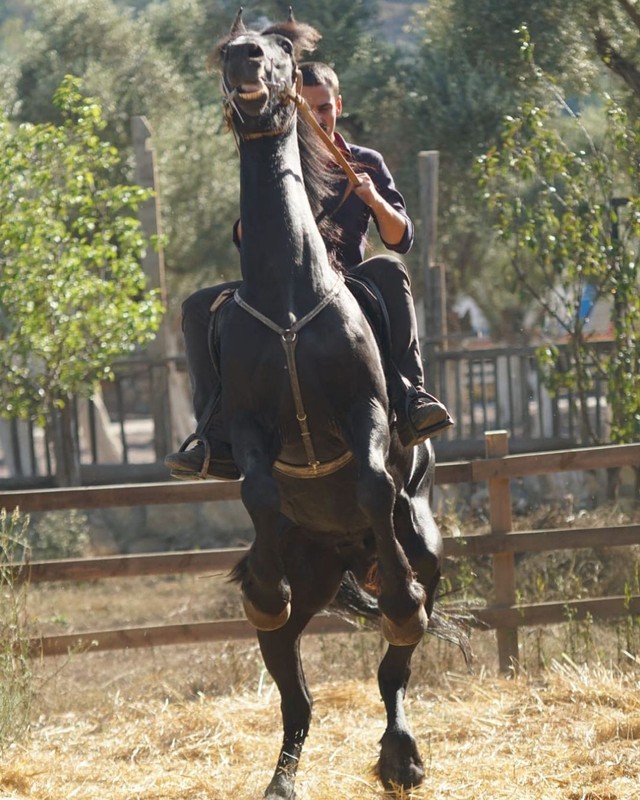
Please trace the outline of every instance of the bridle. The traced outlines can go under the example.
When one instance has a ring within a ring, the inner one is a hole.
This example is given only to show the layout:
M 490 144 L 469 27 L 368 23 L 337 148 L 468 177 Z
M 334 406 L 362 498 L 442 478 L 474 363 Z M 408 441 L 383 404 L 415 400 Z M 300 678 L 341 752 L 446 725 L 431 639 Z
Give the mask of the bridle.
M 301 94 L 302 82 L 302 72 L 296 68 L 296 78 L 295 87 L 290 87 L 281 91 L 278 98 L 282 104 L 294 103 L 294 110 L 283 127 L 277 129 L 243 134 L 238 134 L 233 125 L 233 113 L 240 114 L 234 102 L 237 89 L 230 90 L 222 79 L 222 91 L 224 98 L 224 116 L 227 127 L 233 134 L 238 146 L 238 137 L 244 141 L 249 141 L 267 137 L 271 137 L 283 135 L 291 129 L 297 110 L 302 115 L 314 131 L 318 135 L 337 163 L 345 173 L 352 187 L 360 186 L 360 180 L 340 149 L 326 133 L 317 121 L 310 107 Z M 279 85 L 266 83 L 270 92 Z

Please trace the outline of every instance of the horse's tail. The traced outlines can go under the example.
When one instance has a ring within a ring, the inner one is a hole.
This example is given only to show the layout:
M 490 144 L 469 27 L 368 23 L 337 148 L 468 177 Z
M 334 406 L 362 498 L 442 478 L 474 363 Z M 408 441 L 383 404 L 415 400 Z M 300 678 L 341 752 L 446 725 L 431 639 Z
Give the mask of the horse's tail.
M 355 621 L 363 628 L 371 630 L 378 629 L 381 613 L 375 597 L 362 589 L 351 572 L 345 572 L 338 591 L 328 610 L 351 621 Z M 435 636 L 459 647 L 467 665 L 471 666 L 473 658 L 469 636 L 469 626 L 464 618 L 459 615 L 448 612 L 440 608 L 436 605 L 431 612 L 427 632 Z
M 362 589 L 351 572 L 347 571 L 344 575 L 337 593 L 328 610 L 340 616 L 348 618 L 352 621 L 354 617 L 365 628 L 378 628 L 381 614 L 375 597 Z
M 353 574 L 348 570 L 343 577 L 337 593 L 327 610 L 332 613 L 354 623 L 364 630 L 379 630 L 381 612 L 374 596 L 361 588 Z M 473 657 L 468 632 L 470 627 L 461 616 L 434 607 L 430 616 L 427 632 L 460 648 L 468 666 L 472 664 Z M 246 574 L 248 557 L 244 555 L 229 575 L 229 580 L 240 584 Z

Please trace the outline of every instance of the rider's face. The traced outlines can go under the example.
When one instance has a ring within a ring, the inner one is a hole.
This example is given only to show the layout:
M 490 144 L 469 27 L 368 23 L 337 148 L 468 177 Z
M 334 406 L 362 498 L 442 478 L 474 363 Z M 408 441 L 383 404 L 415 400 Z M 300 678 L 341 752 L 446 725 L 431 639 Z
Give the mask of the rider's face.
M 315 86 L 303 86 L 301 92 L 302 95 L 310 107 L 316 119 L 320 125 L 333 141 L 337 118 L 341 115 L 342 110 L 342 102 L 340 94 L 336 98 L 329 87 L 323 85 Z

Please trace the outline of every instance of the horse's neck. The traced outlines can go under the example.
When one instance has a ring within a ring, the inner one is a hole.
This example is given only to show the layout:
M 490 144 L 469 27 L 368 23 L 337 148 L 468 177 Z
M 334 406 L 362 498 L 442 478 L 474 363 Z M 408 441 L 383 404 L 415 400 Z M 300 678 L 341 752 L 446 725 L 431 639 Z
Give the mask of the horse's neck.
M 329 265 L 326 249 L 315 222 L 305 190 L 295 128 L 288 135 L 264 138 L 243 143 L 241 149 L 241 209 L 242 231 L 241 265 L 244 284 L 243 295 L 248 302 L 278 317 L 288 314 L 298 317 L 308 312 L 317 299 L 325 295 L 335 281 L 335 274 Z

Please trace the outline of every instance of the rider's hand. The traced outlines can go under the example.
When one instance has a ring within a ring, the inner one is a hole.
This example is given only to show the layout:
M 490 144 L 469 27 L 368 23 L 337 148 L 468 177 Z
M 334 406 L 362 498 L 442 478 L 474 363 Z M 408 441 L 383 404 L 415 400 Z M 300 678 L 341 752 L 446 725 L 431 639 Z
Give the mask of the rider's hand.
M 359 198 L 369 207 L 374 206 L 381 199 L 374 184 L 370 175 L 366 173 L 358 173 L 357 176 L 360 181 L 358 186 L 354 187 L 354 191 Z

